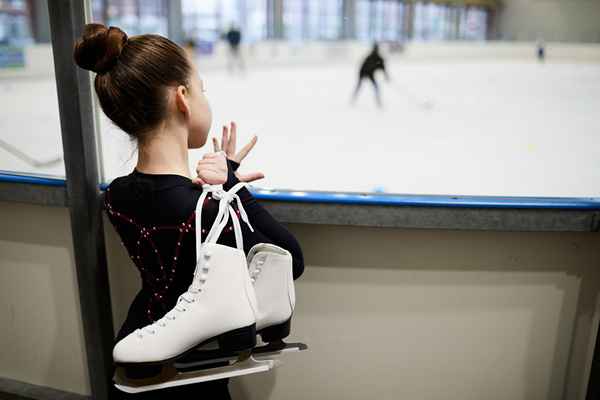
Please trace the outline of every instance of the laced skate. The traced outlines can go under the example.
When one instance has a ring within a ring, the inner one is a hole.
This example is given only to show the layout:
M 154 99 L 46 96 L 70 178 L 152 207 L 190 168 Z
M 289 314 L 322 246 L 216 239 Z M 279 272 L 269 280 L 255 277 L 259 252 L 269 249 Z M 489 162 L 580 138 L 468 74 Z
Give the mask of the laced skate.
M 273 348 L 285 348 L 284 340 L 290 333 L 292 315 L 295 307 L 295 291 L 293 277 L 293 264 L 291 254 L 286 250 L 276 245 L 265 243 L 261 243 L 254 246 L 249 252 L 247 257 L 251 281 L 254 286 L 258 305 L 256 329 L 263 342 L 268 343 Z
M 282 340 L 290 335 L 291 320 L 295 304 L 292 257 L 288 251 L 275 245 L 266 243 L 259 243 L 252 247 L 248 254 L 248 271 L 257 296 L 256 330 L 265 345 L 254 348 L 251 353 L 256 359 L 278 356 L 284 353 L 306 350 L 308 347 L 303 343 L 287 343 Z M 203 348 L 178 360 L 177 367 L 181 370 L 186 370 L 208 365 L 217 361 L 229 361 L 235 359 L 235 353 L 224 353 L 219 350 L 207 350 Z

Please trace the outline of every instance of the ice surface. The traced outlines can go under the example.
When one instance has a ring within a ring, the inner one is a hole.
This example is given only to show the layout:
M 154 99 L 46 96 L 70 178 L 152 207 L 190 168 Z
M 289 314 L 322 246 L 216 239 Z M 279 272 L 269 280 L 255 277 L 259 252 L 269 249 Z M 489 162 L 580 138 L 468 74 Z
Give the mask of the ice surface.
M 351 106 L 349 100 L 355 84 L 357 66 L 340 64 L 255 69 L 242 76 L 230 76 L 225 70 L 200 71 L 206 81 L 214 116 L 212 133 L 220 137 L 221 126 L 231 120 L 237 121 L 240 129 L 240 146 L 255 133 L 260 137 L 257 146 L 241 167 L 241 171 L 263 171 L 267 179 L 256 182 L 255 186 L 301 190 L 358 191 L 427 194 L 550 196 L 588 197 L 600 195 L 600 96 L 600 65 L 579 63 L 489 62 L 404 63 L 392 59 L 389 65 L 392 82 L 388 84 L 381 78 L 384 110 L 376 109 L 371 83 L 365 82 L 356 104 Z M 62 153 L 55 85 L 53 81 L 0 81 L 0 138 L 42 161 Z M 122 132 L 102 117 L 101 126 L 106 181 L 131 171 L 136 159 L 134 146 Z M 0 169 L 64 175 L 64 166 L 35 169 L 0 148 Z M 191 167 L 212 146 L 191 152 Z

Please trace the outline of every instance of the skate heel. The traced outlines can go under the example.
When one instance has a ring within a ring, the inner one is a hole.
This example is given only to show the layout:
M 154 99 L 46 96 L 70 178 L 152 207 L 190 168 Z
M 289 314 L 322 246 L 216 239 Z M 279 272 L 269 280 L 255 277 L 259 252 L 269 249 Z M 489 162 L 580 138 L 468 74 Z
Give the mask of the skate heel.
M 220 350 L 224 351 L 239 352 L 250 350 L 256 346 L 256 323 L 246 327 L 236 329 L 223 334 L 217 338 Z
M 265 328 L 259 332 L 261 336 L 263 342 L 268 343 L 279 341 L 289 336 L 291 328 L 291 316 L 288 320 L 280 324 Z

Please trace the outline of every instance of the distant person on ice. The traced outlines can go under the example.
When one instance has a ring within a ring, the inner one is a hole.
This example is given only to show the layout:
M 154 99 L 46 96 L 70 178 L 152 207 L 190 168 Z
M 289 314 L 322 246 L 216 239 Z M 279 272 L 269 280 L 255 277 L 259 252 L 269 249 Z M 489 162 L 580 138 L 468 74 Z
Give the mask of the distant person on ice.
M 538 39 L 537 44 L 537 57 L 539 62 L 542 63 L 545 61 L 545 44 L 543 39 Z
M 360 68 L 358 81 L 352 98 L 352 103 L 354 103 L 358 95 L 364 79 L 368 79 L 372 82 L 375 92 L 377 106 L 381 108 L 382 106 L 381 96 L 379 87 L 375 78 L 375 72 L 382 70 L 388 82 L 390 78 L 385 68 L 385 62 L 379 52 L 379 47 L 377 43 L 375 43 L 371 51 L 362 64 Z
M 228 63 L 228 71 L 233 72 L 236 64 L 240 71 L 244 71 L 244 64 L 243 59 L 241 55 L 240 49 L 240 45 L 242 38 L 242 34 L 239 28 L 238 28 L 232 23 L 228 32 L 224 36 L 229 46 L 230 51 Z

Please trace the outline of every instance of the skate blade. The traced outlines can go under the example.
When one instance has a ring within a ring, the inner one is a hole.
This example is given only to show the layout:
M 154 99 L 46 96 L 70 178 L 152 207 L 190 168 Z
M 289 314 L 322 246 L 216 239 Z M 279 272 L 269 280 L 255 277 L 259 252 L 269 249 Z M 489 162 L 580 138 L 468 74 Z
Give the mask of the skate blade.
M 255 349 L 252 354 L 256 359 L 260 359 L 264 357 L 271 357 L 280 355 L 286 353 L 290 353 L 302 351 L 309 349 L 307 345 L 303 343 L 284 343 L 284 347 L 277 347 L 273 348 L 268 345 L 260 347 Z
M 269 371 L 281 363 L 277 360 L 257 360 L 252 357 L 247 358 L 247 359 L 228 366 L 185 372 L 176 371 L 174 367 L 170 367 L 174 373 L 172 377 L 160 382 L 161 376 L 157 378 L 158 381 L 152 383 L 148 380 L 136 382 L 127 379 L 120 373 L 115 374 L 114 382 L 117 389 L 127 393 L 139 393 L 186 385 L 252 374 Z
M 238 357 L 234 354 L 227 354 L 219 353 L 219 351 L 203 351 L 201 350 L 196 353 L 189 356 L 185 361 L 180 361 L 173 364 L 179 370 L 183 370 L 205 366 L 220 362 L 227 362 L 234 361 Z M 252 350 L 252 357 L 258 360 L 267 357 L 271 357 L 278 356 L 284 353 L 303 351 L 309 347 L 303 343 L 286 343 L 282 342 L 274 345 L 268 345 L 257 347 Z

